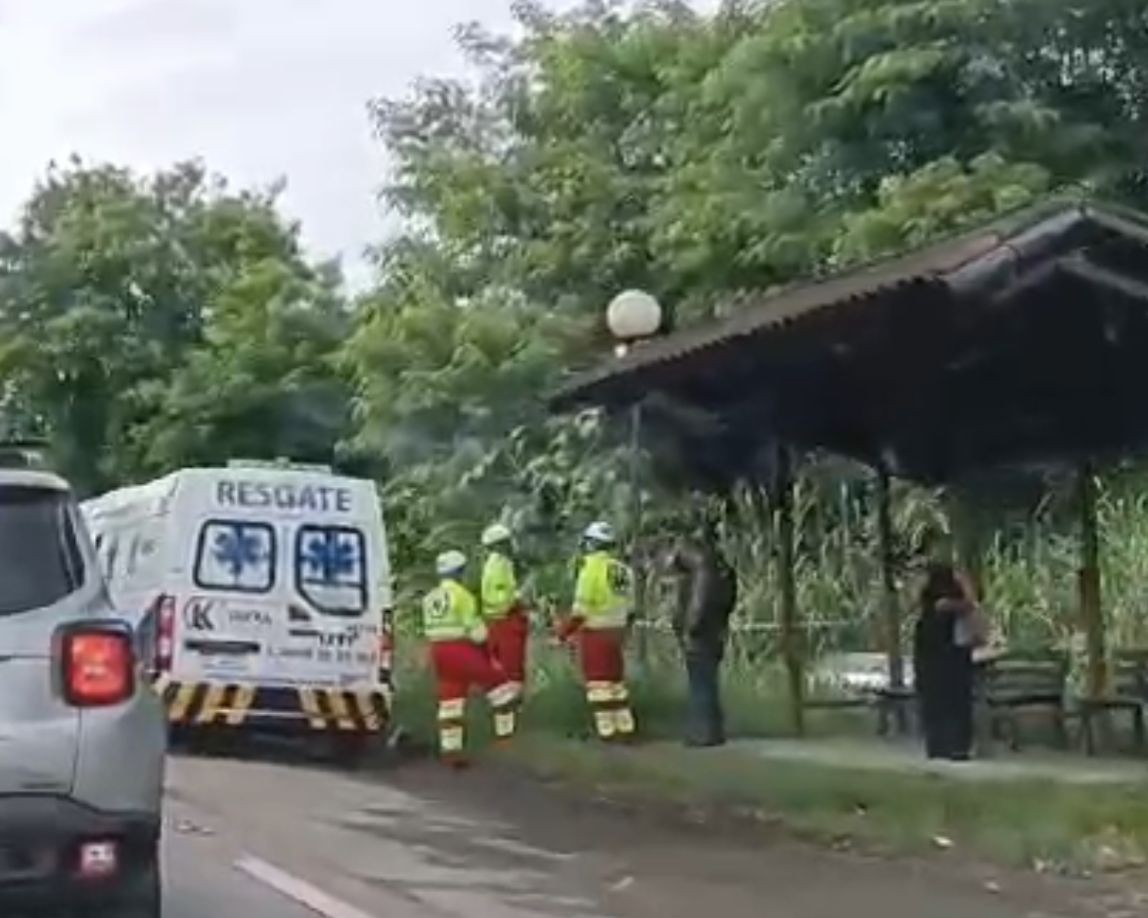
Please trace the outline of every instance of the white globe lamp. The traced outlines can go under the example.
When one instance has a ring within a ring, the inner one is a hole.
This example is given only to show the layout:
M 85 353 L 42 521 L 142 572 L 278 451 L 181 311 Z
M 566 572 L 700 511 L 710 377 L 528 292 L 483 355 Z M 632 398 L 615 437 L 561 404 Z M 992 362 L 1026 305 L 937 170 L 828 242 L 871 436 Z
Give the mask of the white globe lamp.
M 612 334 L 617 341 L 623 344 L 654 336 L 660 330 L 663 316 L 662 309 L 657 299 L 644 291 L 628 290 L 617 295 L 610 303 L 607 310 L 607 324 Z

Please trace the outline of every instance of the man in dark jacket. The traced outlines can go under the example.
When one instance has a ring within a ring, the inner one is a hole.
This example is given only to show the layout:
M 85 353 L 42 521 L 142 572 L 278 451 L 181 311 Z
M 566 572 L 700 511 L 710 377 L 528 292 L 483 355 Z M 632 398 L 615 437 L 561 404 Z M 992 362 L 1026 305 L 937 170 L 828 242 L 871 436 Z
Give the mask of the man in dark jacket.
M 708 526 L 702 538 L 681 537 L 675 543 L 669 558 L 669 567 L 679 578 L 673 626 L 684 655 L 689 683 L 689 708 L 685 740 L 687 746 L 720 746 L 725 740 L 719 685 L 719 671 L 728 633 L 728 621 L 736 603 L 737 589 L 736 576 L 719 552 L 715 533 Z

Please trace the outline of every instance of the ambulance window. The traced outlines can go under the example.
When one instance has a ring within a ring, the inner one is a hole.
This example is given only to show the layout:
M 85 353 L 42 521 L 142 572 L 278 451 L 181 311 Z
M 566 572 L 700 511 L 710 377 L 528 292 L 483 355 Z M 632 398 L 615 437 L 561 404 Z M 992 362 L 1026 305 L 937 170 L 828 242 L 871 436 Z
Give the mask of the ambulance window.
M 273 588 L 276 559 L 275 533 L 270 525 L 254 522 L 210 520 L 204 524 L 199 533 L 194 574 L 195 583 L 202 588 L 265 594 Z
M 367 565 L 364 535 L 360 530 L 348 527 L 304 525 L 298 530 L 296 541 L 296 588 L 300 595 L 319 611 L 329 615 L 351 617 L 361 616 L 367 610 Z

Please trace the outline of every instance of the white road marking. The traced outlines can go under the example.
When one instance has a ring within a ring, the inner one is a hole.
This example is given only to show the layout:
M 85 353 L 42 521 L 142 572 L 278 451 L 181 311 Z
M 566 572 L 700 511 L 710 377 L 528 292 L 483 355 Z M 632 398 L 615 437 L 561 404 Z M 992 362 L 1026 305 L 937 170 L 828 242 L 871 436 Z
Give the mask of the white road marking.
M 266 862 L 252 856 L 245 856 L 234 863 L 236 869 L 324 918 L 372 918 L 374 917 L 344 902 Z

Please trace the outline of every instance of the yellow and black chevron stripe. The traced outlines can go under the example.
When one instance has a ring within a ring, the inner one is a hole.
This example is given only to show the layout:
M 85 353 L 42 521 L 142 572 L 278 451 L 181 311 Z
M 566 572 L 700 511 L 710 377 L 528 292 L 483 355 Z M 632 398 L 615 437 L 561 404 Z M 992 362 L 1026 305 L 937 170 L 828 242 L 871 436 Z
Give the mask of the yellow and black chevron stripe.
M 267 723 L 282 725 L 293 723 L 312 730 L 369 733 L 381 732 L 388 724 L 390 707 L 389 696 L 381 691 L 352 691 L 319 687 L 275 688 L 233 684 L 177 681 L 161 675 L 153 685 L 164 701 L 170 724 L 184 726 L 204 726 L 219 725 L 238 727 Z
M 354 692 L 336 689 L 302 688 L 298 690 L 301 706 L 312 729 L 363 732 L 380 732 L 386 723 L 389 704 L 385 695 L 372 691 Z

